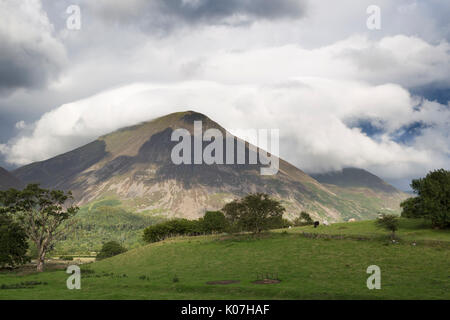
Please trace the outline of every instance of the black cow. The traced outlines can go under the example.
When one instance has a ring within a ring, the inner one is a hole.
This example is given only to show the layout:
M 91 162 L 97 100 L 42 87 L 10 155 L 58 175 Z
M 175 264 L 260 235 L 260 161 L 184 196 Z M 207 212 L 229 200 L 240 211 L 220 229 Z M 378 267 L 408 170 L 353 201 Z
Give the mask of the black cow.
M 318 228 L 316 227 L 319 226 L 320 222 L 319 224 L 319 221 L 315 221 L 314 224 L 314 228 Z

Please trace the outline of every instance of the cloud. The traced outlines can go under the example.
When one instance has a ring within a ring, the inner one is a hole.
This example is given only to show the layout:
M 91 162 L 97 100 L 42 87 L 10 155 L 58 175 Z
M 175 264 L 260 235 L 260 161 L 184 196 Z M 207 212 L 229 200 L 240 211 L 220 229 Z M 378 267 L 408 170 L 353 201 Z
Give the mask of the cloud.
M 270 86 L 238 86 L 221 84 L 213 82 L 193 81 L 174 84 L 134 84 L 110 90 L 86 99 L 64 105 L 44 115 L 36 124 L 32 134 L 18 138 L 3 151 L 8 161 L 22 164 L 47 158 L 69 150 L 123 126 L 127 126 L 171 112 L 193 109 L 206 114 L 230 130 L 253 128 L 279 128 L 281 136 L 280 147 L 282 157 L 308 172 L 319 172 L 338 169 L 348 166 L 371 168 L 378 174 L 388 174 L 392 178 L 399 179 L 439 166 L 448 166 L 448 131 L 450 119 L 450 111 L 442 105 L 424 100 L 420 102 L 421 108 L 416 111 L 417 101 L 398 85 L 373 86 L 357 82 L 314 78 L 301 78 Z M 377 139 L 371 138 L 357 128 L 350 128 L 344 123 L 348 116 L 369 116 L 374 112 L 378 118 L 384 119 L 389 129 Z M 419 119 L 431 125 L 413 144 L 405 145 L 398 142 L 388 133 Z M 391 107 L 378 109 L 376 105 L 387 105 Z
M 429 84 L 450 86 L 450 44 L 446 41 L 442 41 L 436 45 L 432 45 L 421 39 L 413 36 L 396 35 L 391 37 L 386 37 L 377 42 L 364 41 L 356 47 L 343 50 L 340 54 L 344 57 L 350 59 L 355 67 L 359 77 L 367 80 L 373 83 L 384 83 L 388 82 L 399 83 L 406 87 L 411 88 L 424 86 Z
M 358 35 L 315 49 L 307 49 L 299 45 L 290 45 L 267 47 L 235 52 L 223 52 L 211 57 L 202 63 L 203 74 L 199 76 L 218 79 L 229 82 L 238 75 L 241 82 L 256 82 L 288 79 L 296 76 L 338 78 L 363 81 L 375 84 L 395 83 L 407 88 L 412 88 L 431 85 L 445 87 L 450 87 L 450 44 L 445 41 L 433 45 L 419 38 L 400 35 L 385 37 L 379 40 L 371 40 L 366 36 Z
M 267 0 L 229 0 L 225 1 L 209 0 L 133 0 L 125 2 L 118 0 L 102 0 L 87 3 L 95 15 L 103 17 L 106 21 L 136 25 L 148 30 L 159 29 L 170 30 L 177 26 L 190 25 L 218 25 L 222 24 L 229 25 L 235 25 L 248 24 L 259 19 L 276 20 L 288 18 L 293 19 L 303 17 L 305 10 L 305 1 L 293 0 L 281 0 L 277 1 Z
M 53 29 L 39 1 L 33 0 L 19 1 L 7 0 L 0 2 L 0 10 L 2 13 L 0 21 L 0 93 L 8 93 L 19 88 L 32 88 L 43 87 L 52 79 L 58 75 L 66 61 L 66 55 L 64 47 L 53 35 Z
M 81 145 L 117 128 L 173 111 L 195 109 L 204 112 L 227 127 L 281 127 L 283 136 L 282 153 L 288 160 L 309 171 L 333 169 L 348 165 L 361 166 L 390 179 L 422 175 L 427 168 L 448 167 L 448 95 L 450 84 L 450 32 L 448 16 L 449 3 L 441 1 L 378 0 L 382 16 L 382 30 L 370 31 L 366 26 L 368 0 L 316 1 L 209 1 L 141 0 L 57 1 L 43 0 L 45 14 L 37 1 L 1 2 L 3 7 L 0 23 L 1 58 L 8 62 L 5 68 L 21 68 L 10 77 L 0 80 L 0 91 L 14 93 L 0 96 L 0 131 L 3 153 L 11 163 L 22 164 L 47 158 Z M 66 7 L 71 4 L 80 4 L 83 25 L 80 31 L 65 31 Z M 27 124 L 23 129 L 14 126 L 22 120 Z M 16 88 L 40 88 L 40 90 L 16 90 Z M 70 57 L 70 63 L 65 62 L 66 50 Z M 5 36 L 7 28 L 15 28 Z M 23 52 L 33 52 L 29 58 Z M 18 58 L 26 62 L 17 65 Z

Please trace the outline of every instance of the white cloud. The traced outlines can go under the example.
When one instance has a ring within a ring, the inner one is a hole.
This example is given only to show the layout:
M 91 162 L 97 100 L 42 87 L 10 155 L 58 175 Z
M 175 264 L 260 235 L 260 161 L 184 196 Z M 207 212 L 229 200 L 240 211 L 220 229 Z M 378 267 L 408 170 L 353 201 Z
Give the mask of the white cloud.
M 176 84 L 134 84 L 111 90 L 92 97 L 64 105 L 44 115 L 37 123 L 32 135 L 19 138 L 9 146 L 6 154 L 8 161 L 22 164 L 47 158 L 76 147 L 112 130 L 143 121 L 172 112 L 193 109 L 206 114 L 229 129 L 262 128 L 279 128 L 281 136 L 281 156 L 303 169 L 309 171 L 320 171 L 352 166 L 373 168 L 380 173 L 386 172 L 382 167 L 387 167 L 392 178 L 398 178 L 439 165 L 444 165 L 448 160 L 439 143 L 429 145 L 419 139 L 417 143 L 408 146 L 397 143 L 386 134 L 379 140 L 372 139 L 358 129 L 346 127 L 345 120 L 349 116 L 375 115 L 384 119 L 393 130 L 417 120 L 418 114 L 432 115 L 428 119 L 435 127 L 427 131 L 423 139 L 446 140 L 442 132 L 447 132 L 450 115 L 450 111 L 438 104 L 422 101 L 423 108 L 419 111 L 413 111 L 416 103 L 402 87 L 393 85 L 373 86 L 356 82 L 313 78 L 302 78 L 283 84 L 268 86 L 238 86 L 196 81 Z M 375 104 L 363 105 L 363 101 L 370 101 L 376 96 Z M 378 103 L 392 107 L 376 109 Z M 437 117 L 447 120 L 439 122 Z

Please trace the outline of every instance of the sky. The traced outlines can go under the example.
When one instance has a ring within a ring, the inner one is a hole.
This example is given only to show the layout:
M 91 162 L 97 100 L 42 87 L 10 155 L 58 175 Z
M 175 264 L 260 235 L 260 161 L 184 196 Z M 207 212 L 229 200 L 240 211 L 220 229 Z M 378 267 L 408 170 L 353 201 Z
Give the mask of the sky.
M 350 167 L 359 167 L 370 171 L 402 190 L 408 190 L 410 181 L 438 168 L 450 169 L 450 2 L 446 0 L 344 0 L 340 1 L 284 0 L 115 0 L 79 1 L 0 0 L 0 166 L 11 169 L 36 161 L 44 160 L 83 145 L 106 133 L 172 112 L 190 110 L 202 112 L 232 132 L 238 129 L 280 129 L 280 156 L 308 173 L 319 173 Z M 374 21 L 372 6 L 379 8 L 379 28 L 369 28 L 367 22 Z

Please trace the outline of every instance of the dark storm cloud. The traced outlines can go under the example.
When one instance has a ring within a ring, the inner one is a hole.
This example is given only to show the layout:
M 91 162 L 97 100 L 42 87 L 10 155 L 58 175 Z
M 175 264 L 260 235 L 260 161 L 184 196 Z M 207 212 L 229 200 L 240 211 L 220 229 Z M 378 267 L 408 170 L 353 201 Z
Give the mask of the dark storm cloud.
M 66 60 L 66 55 L 64 46 L 54 36 L 52 26 L 45 13 L 42 9 L 39 2 L 30 2 L 28 7 L 21 5 L 21 2 L 11 1 L 5 1 L 0 4 L 1 13 L 0 26 L 0 94 L 9 93 L 19 88 L 39 88 L 44 86 L 59 73 Z
M 139 0 L 132 0 L 125 5 L 121 1 L 115 0 L 102 0 L 88 4 L 96 14 L 101 16 L 107 20 L 122 23 L 136 24 L 145 29 L 157 29 L 170 30 L 178 26 L 203 24 L 216 25 L 224 24 L 231 25 L 247 24 L 259 19 L 274 20 L 286 18 L 299 18 L 304 15 L 305 8 L 304 1 L 300 0 L 192 0 L 153 0 L 149 1 Z
M 302 2 L 297 0 L 280 0 L 276 1 L 270 0 L 202 0 L 194 1 L 170 0 L 159 0 L 162 13 L 169 15 L 173 15 L 190 22 L 205 21 L 211 23 L 216 22 L 233 15 L 245 15 L 257 18 L 275 19 L 288 17 L 293 18 L 300 17 L 303 13 L 304 8 Z
M 7 93 L 18 88 L 38 88 L 44 86 L 48 81 L 50 79 L 57 75 L 59 71 L 59 64 L 55 62 L 52 62 L 46 54 L 42 52 L 37 52 L 31 48 L 23 47 L 18 47 L 7 42 L 3 42 L 0 37 L 0 93 Z

